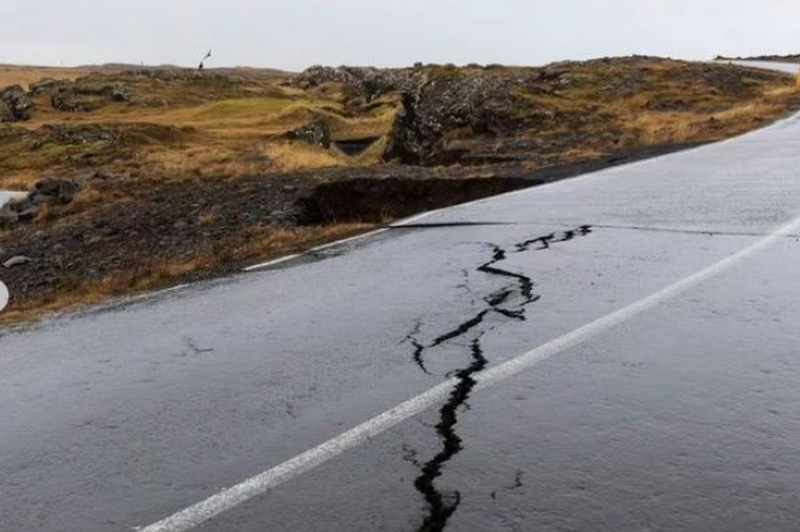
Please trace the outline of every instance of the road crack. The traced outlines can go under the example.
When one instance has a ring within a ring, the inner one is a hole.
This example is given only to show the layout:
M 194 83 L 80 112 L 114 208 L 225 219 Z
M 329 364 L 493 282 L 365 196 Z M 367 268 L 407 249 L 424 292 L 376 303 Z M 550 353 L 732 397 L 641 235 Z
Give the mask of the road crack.
M 461 492 L 457 491 L 447 492 L 438 487 L 436 481 L 441 476 L 446 465 L 464 449 L 464 443 L 457 431 L 459 412 L 468 406 L 469 399 L 476 384 L 476 376 L 488 368 L 489 360 L 485 355 L 482 340 L 485 335 L 499 325 L 485 327 L 489 315 L 497 315 L 510 320 L 525 321 L 528 307 L 541 300 L 541 296 L 535 293 L 536 284 L 530 276 L 500 266 L 513 254 L 547 250 L 558 244 L 591 234 L 591 226 L 582 226 L 577 229 L 555 233 L 517 243 L 508 249 L 493 243 L 484 244 L 491 250 L 491 259 L 476 268 L 477 272 L 508 280 L 509 284 L 483 298 L 485 306 L 452 329 L 435 336 L 431 342 L 426 343 L 419 339 L 424 325 L 419 321 L 404 341 L 413 345 L 413 360 L 425 374 L 432 375 L 427 366 L 426 357 L 428 351 L 463 337 L 472 337 L 469 344 L 470 364 L 449 374 L 458 380 L 446 403 L 440 408 L 435 429 L 442 449 L 427 462 L 419 461 L 416 451 L 404 446 L 405 458 L 420 469 L 420 474 L 414 481 L 415 488 L 423 497 L 427 505 L 427 512 L 418 528 L 418 532 L 442 532 L 461 503 Z M 522 481 L 518 476 L 517 483 Z

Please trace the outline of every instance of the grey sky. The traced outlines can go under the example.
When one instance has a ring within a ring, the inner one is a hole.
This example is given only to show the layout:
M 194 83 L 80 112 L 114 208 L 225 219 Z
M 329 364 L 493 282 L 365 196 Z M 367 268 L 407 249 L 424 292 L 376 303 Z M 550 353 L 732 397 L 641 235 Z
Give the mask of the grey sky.
M 67 65 L 108 62 L 195 64 L 209 47 L 216 49 L 212 66 L 251 65 L 298 70 L 312 64 L 371 64 L 389 66 L 426 62 L 540 64 L 556 60 L 642 53 L 703 60 L 718 53 L 745 54 L 800 52 L 800 2 L 796 0 L 321 0 L 30 0 L 23 2 L 0 0 L 0 63 Z

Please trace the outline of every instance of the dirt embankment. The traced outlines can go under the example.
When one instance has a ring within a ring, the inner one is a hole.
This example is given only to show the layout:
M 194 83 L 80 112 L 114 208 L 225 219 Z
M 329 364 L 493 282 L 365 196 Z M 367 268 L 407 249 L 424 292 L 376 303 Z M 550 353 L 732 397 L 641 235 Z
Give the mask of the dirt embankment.
M 113 296 L 236 270 L 249 262 L 302 249 L 425 210 L 456 204 L 742 133 L 800 107 L 800 99 L 788 76 L 724 65 L 704 65 L 644 57 L 553 64 L 542 68 L 419 66 L 407 69 L 313 68 L 298 76 L 256 76 L 233 72 L 199 74 L 185 70 L 108 71 L 74 79 L 46 80 L 0 90 L 0 189 L 31 191 L 28 197 L 0 209 L 0 266 L 0 278 L 10 286 L 13 300 L 4 320 L 26 319 L 53 310 L 74 307 Z

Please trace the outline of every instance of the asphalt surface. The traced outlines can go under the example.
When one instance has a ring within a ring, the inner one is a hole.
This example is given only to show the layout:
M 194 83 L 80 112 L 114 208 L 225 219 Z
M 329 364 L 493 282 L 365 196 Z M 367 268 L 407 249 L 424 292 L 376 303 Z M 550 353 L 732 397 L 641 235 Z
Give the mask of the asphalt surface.
M 800 303 L 800 231 L 790 228 L 758 251 L 693 282 L 690 288 L 644 308 L 638 303 L 750 247 L 800 215 L 800 119 L 794 119 L 734 140 L 442 211 L 367 239 L 334 247 L 264 270 L 59 319 L 0 335 L 0 528 L 5 532 L 71 532 L 128 531 L 152 524 L 311 449 L 451 378 L 456 383 L 446 400 L 193 529 L 203 532 L 371 530 L 548 531 L 795 531 L 799 529 L 798 480 L 800 476 Z M 485 372 L 628 307 L 639 309 L 520 373 L 484 389 L 475 384 Z
M 735 64 L 752 68 L 756 68 L 784 72 L 790 74 L 797 75 L 800 70 L 800 65 L 791 63 L 784 63 L 768 61 L 735 60 L 737 61 L 728 61 Z

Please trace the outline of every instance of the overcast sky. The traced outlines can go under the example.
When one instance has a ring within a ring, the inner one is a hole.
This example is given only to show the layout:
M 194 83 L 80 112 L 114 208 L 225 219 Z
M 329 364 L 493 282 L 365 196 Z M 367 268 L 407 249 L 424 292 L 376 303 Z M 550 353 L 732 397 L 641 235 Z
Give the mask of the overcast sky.
M 703 60 L 720 53 L 740 55 L 800 52 L 800 0 L 265 0 L 0 0 L 0 63 L 64 65 L 111 62 L 194 65 L 211 46 L 216 51 L 210 66 L 249 65 L 299 70 L 313 64 L 369 64 L 383 66 L 407 65 L 417 61 L 462 64 L 471 62 L 537 65 L 553 61 L 639 53 Z

